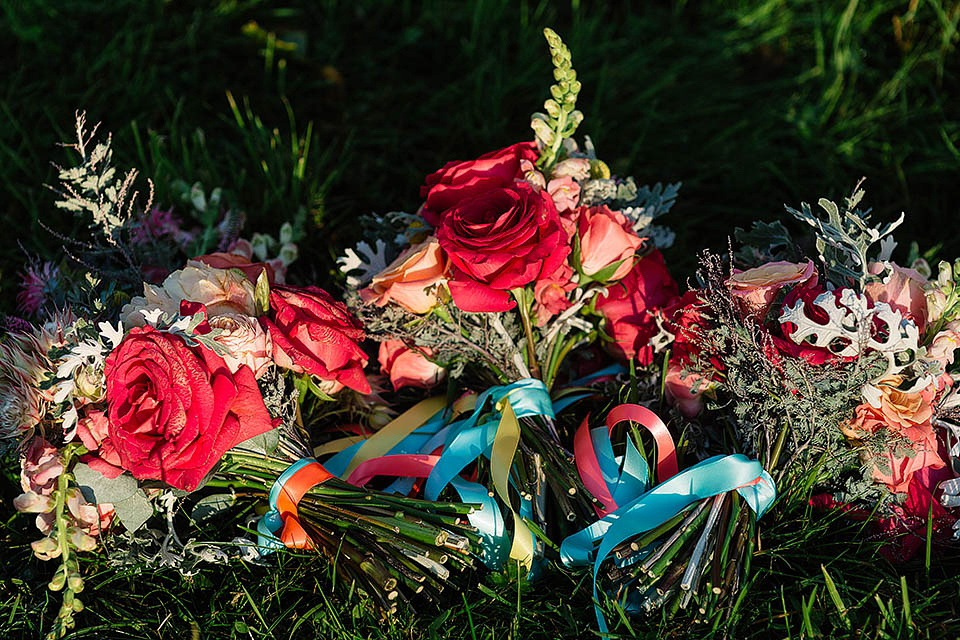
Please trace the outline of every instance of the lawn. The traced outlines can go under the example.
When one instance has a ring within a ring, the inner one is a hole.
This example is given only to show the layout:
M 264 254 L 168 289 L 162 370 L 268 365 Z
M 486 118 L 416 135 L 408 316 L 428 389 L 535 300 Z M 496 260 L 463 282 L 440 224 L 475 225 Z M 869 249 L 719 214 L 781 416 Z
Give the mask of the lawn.
M 678 203 L 664 220 L 678 235 L 665 259 L 679 282 L 692 275 L 699 249 L 725 250 L 735 227 L 783 217 L 783 205 L 844 197 L 862 177 L 877 221 L 908 215 L 897 235 L 903 257 L 911 241 L 947 260 L 960 256 L 960 60 L 957 55 L 960 1 L 866 1 L 555 2 L 526 0 L 293 2 L 32 0 L 0 6 L 0 32 L 9 52 L 0 59 L 3 87 L 0 96 L 0 222 L 9 230 L 0 247 L 0 312 L 14 314 L 20 269 L 28 258 L 57 260 L 75 222 L 53 207 L 56 164 L 66 164 L 76 109 L 113 134 L 114 164 L 154 178 L 158 203 L 178 207 L 176 180 L 223 188 L 229 204 L 246 212 L 249 230 L 276 233 L 281 220 L 298 221 L 306 235 L 291 279 L 336 289 L 335 257 L 364 233 L 353 221 L 361 213 L 417 210 L 423 176 L 452 159 L 466 159 L 531 137 L 528 114 L 540 108 L 553 78 L 541 30 L 549 25 L 565 38 L 583 86 L 578 105 L 586 117 L 578 134 L 587 134 L 615 173 L 635 175 L 639 183 L 683 182 Z M 75 637 L 539 638 L 590 637 L 594 628 L 589 576 L 557 570 L 530 589 L 479 582 L 438 609 L 430 604 L 381 622 L 352 594 L 331 592 L 328 569 L 315 559 L 286 555 L 271 569 L 236 564 L 206 569 L 193 576 L 112 568 L 103 557 L 86 561 L 88 606 Z M 616 634 L 646 637 L 840 637 L 957 637 L 960 626 L 956 549 L 896 565 L 885 562 L 860 526 L 811 511 L 798 488 L 761 522 L 761 545 L 753 559 L 753 581 L 727 626 L 703 626 L 692 612 L 672 620 L 608 615 Z M 45 588 L 48 568 L 30 555 L 32 518 L 15 514 L 10 502 L 19 492 L 15 456 L 6 456 L 0 488 L 0 540 L 8 550 L 0 567 L 0 638 L 37 638 L 60 606 Z

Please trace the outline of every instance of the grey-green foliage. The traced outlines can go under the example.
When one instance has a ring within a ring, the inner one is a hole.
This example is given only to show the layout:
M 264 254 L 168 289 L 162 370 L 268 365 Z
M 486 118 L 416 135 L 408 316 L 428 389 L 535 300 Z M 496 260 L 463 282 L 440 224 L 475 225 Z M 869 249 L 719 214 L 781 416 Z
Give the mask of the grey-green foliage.
M 97 126 L 87 131 L 85 113 L 77 113 L 76 120 L 77 143 L 67 145 L 79 153 L 82 162 L 77 166 L 60 170 L 58 175 L 62 188 L 61 199 L 55 202 L 55 206 L 77 213 L 88 212 L 92 218 L 91 228 L 99 230 L 110 244 L 116 245 L 118 234 L 132 214 L 139 193 L 133 189 L 138 172 L 132 168 L 120 180 L 115 167 L 111 166 L 112 155 L 110 135 L 105 142 L 97 142 L 92 149 L 88 149 L 96 136 Z M 150 183 L 151 199 L 153 188 Z
M 429 314 L 420 316 L 393 304 L 381 307 L 363 303 L 358 293 L 351 291 L 346 294 L 345 303 L 363 324 L 368 337 L 379 342 L 391 339 L 399 339 L 410 345 L 429 348 L 431 352 L 430 360 L 448 368 L 451 376 L 458 377 L 466 364 L 477 363 L 480 371 L 491 371 L 505 380 L 516 380 L 522 375 L 515 367 L 515 355 L 524 340 L 523 329 L 514 313 L 499 314 L 463 312 L 452 304 L 442 305 Z M 498 315 L 502 331 L 494 325 Z
M 796 249 L 792 238 L 789 232 L 780 221 L 776 220 L 772 222 L 754 221 L 748 231 L 737 227 L 734 232 L 735 240 L 742 245 L 735 253 L 735 257 L 741 266 L 752 267 L 771 261 L 788 260 L 792 261 L 800 259 L 799 253 Z
M 544 35 L 548 43 L 551 53 L 556 83 L 550 87 L 551 97 L 544 102 L 545 113 L 534 113 L 530 123 L 542 152 L 537 165 L 547 174 L 559 157 L 565 139 L 570 138 L 583 119 L 583 114 L 575 109 L 576 101 L 581 85 L 573 68 L 570 50 L 553 30 L 545 27 Z
M 859 467 L 857 451 L 846 442 L 841 426 L 854 417 L 854 410 L 861 402 L 861 386 L 881 372 L 883 357 L 876 354 L 864 356 L 851 362 L 838 361 L 814 365 L 799 357 L 788 356 L 777 347 L 770 331 L 751 317 L 744 317 L 724 283 L 726 277 L 721 259 L 715 255 L 704 254 L 699 275 L 705 286 L 701 293 L 711 328 L 699 332 L 700 356 L 691 368 L 694 372 L 715 377 L 711 362 L 723 362 L 720 398 L 739 445 L 745 453 L 758 456 L 766 464 L 770 464 L 774 445 L 782 430 L 787 430 L 785 446 L 772 473 L 777 478 L 787 473 L 808 472 L 821 465 L 834 469 Z M 860 476 L 859 482 L 870 482 Z
M 99 472 L 82 463 L 78 463 L 73 470 L 78 486 L 87 499 L 98 504 L 112 504 L 117 517 L 128 531 L 137 531 L 154 513 L 153 505 L 139 485 L 136 479 L 126 473 L 109 480 Z
M 903 214 L 894 222 L 875 227 L 870 224 L 870 209 L 862 210 L 856 209 L 865 192 L 858 188 L 845 202 L 843 210 L 835 203 L 825 198 L 819 199 L 818 204 L 826 215 L 818 215 L 808 203 L 802 203 L 799 211 L 785 205 L 786 210 L 796 218 L 812 226 L 816 233 L 816 247 L 828 273 L 828 279 L 838 284 L 844 284 L 850 281 L 859 284 L 860 291 L 870 278 L 868 270 L 868 253 L 873 245 L 890 236 L 893 230 L 903 222 Z M 892 236 L 885 244 L 892 243 Z

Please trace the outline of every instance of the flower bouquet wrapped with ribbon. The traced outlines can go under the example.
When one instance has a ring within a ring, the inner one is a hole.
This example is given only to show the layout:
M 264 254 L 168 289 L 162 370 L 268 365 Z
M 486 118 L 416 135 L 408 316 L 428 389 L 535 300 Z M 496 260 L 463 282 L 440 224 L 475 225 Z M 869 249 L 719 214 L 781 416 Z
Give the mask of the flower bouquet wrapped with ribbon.
M 83 585 L 77 553 L 96 549 L 102 532 L 113 529 L 107 547 L 113 557 L 142 566 L 175 566 L 187 572 L 197 559 L 224 561 L 231 555 L 253 558 L 278 547 L 314 550 L 336 563 L 339 583 L 366 593 L 377 608 L 386 613 L 414 593 L 438 594 L 453 571 L 471 565 L 478 535 L 465 519 L 473 507 L 453 502 L 433 503 L 368 491 L 340 481 L 312 458 L 310 438 L 300 418 L 307 396 L 329 401 L 344 389 L 366 394 L 364 330 L 344 305 L 319 288 L 281 285 L 284 262 L 253 262 L 252 243 L 230 241 L 235 251 L 201 255 L 165 276 L 160 284 L 138 281 L 144 294 L 131 296 L 121 289 L 124 279 L 89 276 L 71 291 L 52 290 L 25 296 L 37 321 L 9 320 L 0 347 L 3 442 L 20 448 L 23 493 L 14 503 L 19 510 L 35 514 L 43 537 L 32 544 L 38 558 L 62 562 L 49 585 L 65 594 L 54 637 L 73 627 Z M 65 208 L 93 214 L 93 239 L 86 254 L 74 256 L 79 263 L 143 272 L 127 246 L 135 228 L 136 197 L 130 194 L 134 173 L 118 185 L 107 144 L 92 145 L 79 122 L 81 166 L 62 172 Z M 202 526 L 206 513 L 236 504 L 235 513 L 258 504 L 271 508 L 258 522 L 259 543 L 241 537 L 224 544 L 221 532 Z M 175 532 L 175 516 L 189 507 L 197 528 L 186 544 Z M 167 533 L 151 528 L 158 514 L 165 515 Z
M 416 214 L 395 213 L 369 218 L 370 236 L 339 260 L 351 290 L 346 300 L 379 345 L 379 363 L 394 387 L 432 387 L 449 374 L 461 387 L 481 390 L 524 380 L 540 380 L 547 392 L 580 376 L 563 365 L 572 351 L 590 352 L 583 358 L 594 371 L 604 367 L 600 344 L 621 358 L 635 358 L 648 365 L 653 358 L 649 340 L 657 331 L 651 311 L 677 295 L 658 248 L 670 245 L 674 234 L 652 222 L 671 208 L 680 185 L 638 187 L 632 178 L 613 177 L 588 138 L 582 148 L 572 137 L 584 116 L 575 108 L 580 86 L 568 49 L 549 28 L 545 33 L 553 60 L 555 81 L 542 113 L 533 114 L 534 139 L 494 151 L 473 160 L 451 162 L 428 176 L 420 192 L 424 202 Z M 578 485 L 570 454 L 560 446 L 568 438 L 550 412 L 521 418 L 515 485 L 536 504 L 545 490 L 560 502 L 554 522 L 588 517 L 593 501 Z M 534 510 L 536 523 L 547 530 L 554 527 L 540 508 Z
M 716 627 L 735 614 L 757 536 L 755 523 L 778 494 L 812 490 L 811 503 L 869 521 L 873 536 L 891 541 L 881 549 L 888 558 L 903 560 L 924 543 L 948 540 L 957 519 L 956 479 L 948 449 L 954 400 L 954 376 L 949 373 L 958 343 L 954 329 L 958 312 L 955 266 L 942 261 L 936 278 L 914 247 L 907 269 L 892 261 L 894 223 L 873 227 L 869 212 L 858 208 L 864 192 L 858 189 L 842 206 L 821 198 L 819 214 L 808 205 L 787 211 L 812 228 L 816 260 L 805 257 L 782 223 L 760 223 L 736 236 L 745 246 L 726 260 L 706 252 L 702 258 L 697 287 L 658 312 L 658 348 L 671 347 L 665 363 L 664 388 L 688 441 L 685 452 L 702 460 L 678 474 L 671 442 L 659 418 L 641 407 L 620 406 L 609 413 L 605 428 L 583 425 L 577 435 L 577 463 L 586 485 L 604 504 L 600 521 L 563 542 L 563 561 L 570 565 L 593 564 L 594 576 L 625 609 L 639 611 L 695 609 L 694 617 Z M 628 439 L 621 456 L 614 456 L 610 441 L 618 422 L 640 424 L 653 434 L 657 453 L 655 467 L 648 466 L 635 437 Z

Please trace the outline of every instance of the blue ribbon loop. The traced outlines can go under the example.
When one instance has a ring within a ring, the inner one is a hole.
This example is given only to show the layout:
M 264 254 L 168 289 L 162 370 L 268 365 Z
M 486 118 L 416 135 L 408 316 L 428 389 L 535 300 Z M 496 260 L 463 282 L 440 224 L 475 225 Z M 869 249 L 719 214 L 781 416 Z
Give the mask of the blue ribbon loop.
M 602 633 L 608 630 L 597 600 L 597 578 L 601 565 L 613 549 L 628 539 L 656 528 L 695 502 L 729 491 L 736 490 L 759 518 L 770 507 L 777 495 L 773 480 L 758 461 L 739 454 L 709 458 L 679 473 L 623 505 L 615 511 L 580 531 L 566 538 L 561 545 L 560 553 L 562 562 L 569 567 L 593 564 L 593 592 L 597 622 Z

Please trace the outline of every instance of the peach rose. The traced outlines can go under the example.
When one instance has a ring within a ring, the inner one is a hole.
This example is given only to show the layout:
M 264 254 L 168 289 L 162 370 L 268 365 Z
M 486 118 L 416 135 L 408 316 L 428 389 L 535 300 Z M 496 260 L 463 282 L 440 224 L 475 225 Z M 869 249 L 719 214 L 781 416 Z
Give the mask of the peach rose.
M 731 294 L 742 301 L 748 313 L 763 317 L 780 289 L 785 286 L 809 283 L 811 287 L 817 283 L 816 267 L 810 259 L 805 263 L 793 263 L 785 261 L 770 262 L 760 266 L 736 273 L 725 282 L 731 290 Z
M 448 260 L 436 239 L 432 236 L 420 244 L 409 248 L 381 273 L 374 277 L 370 285 L 359 293 L 365 302 L 372 302 L 378 306 L 384 306 L 392 301 L 414 314 L 423 314 L 429 312 L 438 302 L 436 289 L 444 282 L 448 266 Z
M 398 390 L 403 387 L 408 386 L 426 388 L 433 387 L 445 377 L 447 371 L 426 358 L 433 353 L 425 347 L 421 352 L 408 347 L 400 340 L 387 340 L 380 344 L 378 358 L 382 371 L 389 376 L 394 389 Z
M 223 331 L 212 339 L 226 348 L 229 353 L 222 357 L 231 373 L 236 373 L 241 366 L 246 365 L 254 372 L 255 378 L 259 379 L 266 372 L 273 360 L 272 353 L 273 347 L 270 335 L 254 317 L 230 313 L 211 317 L 207 323 L 213 329 L 219 329 Z
M 158 309 L 169 315 L 179 314 L 181 302 L 185 300 L 205 305 L 211 316 L 227 313 L 237 313 L 250 316 L 255 314 L 254 285 L 241 271 L 214 268 L 201 262 L 189 261 L 186 267 L 169 275 L 160 287 L 144 283 L 144 295 L 133 298 L 120 312 L 125 329 L 144 325 L 146 321 L 140 311 Z
M 873 476 L 875 480 L 885 483 L 892 492 L 905 492 L 914 472 L 924 468 L 942 468 L 945 464 L 937 452 L 937 438 L 931 423 L 933 413 L 932 404 L 937 391 L 932 384 L 918 392 L 904 392 L 897 387 L 902 383 L 902 377 L 894 375 L 885 378 L 876 385 L 881 392 L 880 407 L 874 407 L 867 403 L 857 406 L 854 420 L 842 428 L 845 436 L 856 439 L 886 429 L 903 436 L 914 444 L 914 456 L 899 456 L 893 451 L 887 451 L 878 458 L 871 458 L 874 467 Z
M 635 263 L 634 254 L 643 245 L 643 240 L 635 234 L 630 223 L 622 213 L 611 210 L 605 205 L 594 207 L 583 207 L 579 209 L 578 230 L 580 249 L 581 268 L 584 274 L 591 276 L 616 263 L 621 263 L 612 274 L 604 280 L 608 282 L 620 280 L 630 272 Z
M 914 321 L 922 332 L 926 324 L 928 315 L 928 303 L 924 286 L 928 283 L 916 270 L 903 268 L 893 263 L 883 263 L 876 262 L 868 264 L 868 271 L 875 276 L 884 273 L 885 267 L 889 266 L 890 272 L 883 282 L 875 282 L 866 285 L 864 292 L 871 302 L 884 302 Z

